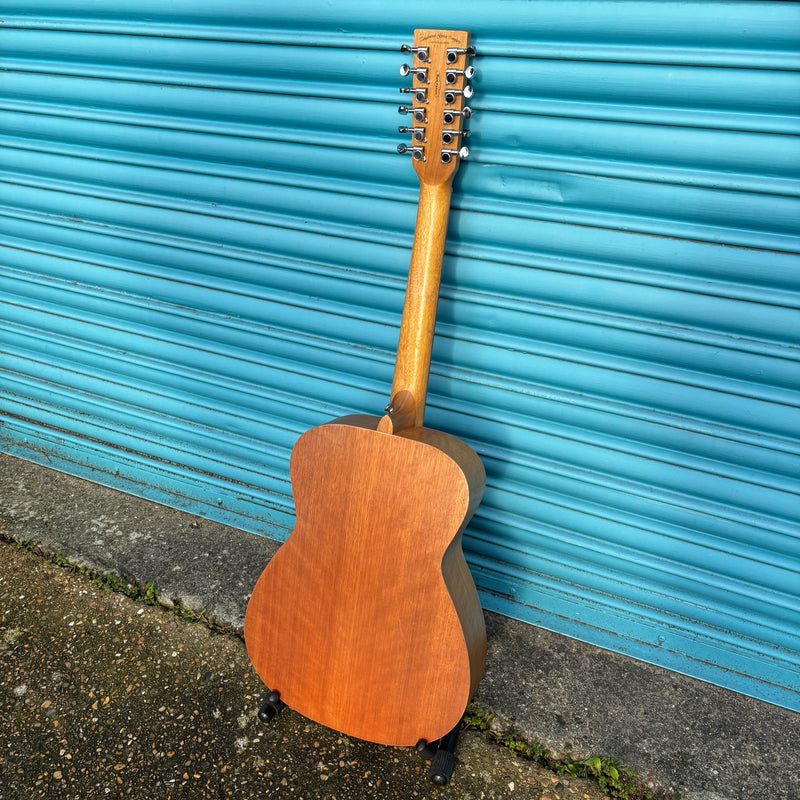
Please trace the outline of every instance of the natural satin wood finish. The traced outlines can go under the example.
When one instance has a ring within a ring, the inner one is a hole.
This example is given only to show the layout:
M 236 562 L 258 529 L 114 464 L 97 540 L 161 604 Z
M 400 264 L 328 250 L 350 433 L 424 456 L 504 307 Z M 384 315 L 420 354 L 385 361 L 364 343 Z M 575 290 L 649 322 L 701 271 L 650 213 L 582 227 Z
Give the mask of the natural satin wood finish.
M 384 418 L 362 415 L 348 416 L 305 432 L 293 448 L 290 471 L 297 518 L 293 532 L 263 572 L 253 592 L 245 618 L 245 638 L 249 656 L 261 679 L 290 706 L 309 718 L 353 736 L 389 745 L 408 745 L 442 738 L 457 724 L 484 671 L 487 639 L 478 596 L 461 549 L 462 533 L 484 493 L 485 473 L 476 453 L 455 437 L 422 427 L 453 175 L 459 158 L 444 165 L 439 157 L 446 67 L 464 70 L 466 59 L 446 65 L 446 48 L 468 48 L 468 32 L 416 30 L 414 46 L 430 48 L 426 160 L 413 162 L 420 179 L 419 206 L 390 405 Z M 460 131 L 460 116 L 447 130 Z M 462 109 L 461 96 L 448 108 Z M 463 77 L 448 88 L 463 89 Z
M 398 407 L 397 397 L 407 391 L 411 399 L 406 401 L 408 411 L 403 423 L 394 425 L 394 430 L 410 426 L 422 427 L 424 416 L 435 323 L 451 195 L 451 178 L 442 183 L 434 185 L 421 184 L 414 240 L 413 245 L 392 390 L 392 403 Z
M 431 741 L 442 737 L 458 722 L 484 670 L 486 643 L 479 599 L 461 550 L 461 533 L 481 498 L 484 481 L 483 465 L 473 451 L 456 438 L 426 428 L 391 436 L 376 431 L 378 417 L 354 416 L 315 428 L 302 435 L 292 454 L 291 474 L 297 514 L 296 527 L 257 582 L 245 618 L 245 637 L 252 662 L 266 685 L 277 690 L 291 708 L 321 723 L 359 738 L 390 745 L 413 745 L 421 738 Z

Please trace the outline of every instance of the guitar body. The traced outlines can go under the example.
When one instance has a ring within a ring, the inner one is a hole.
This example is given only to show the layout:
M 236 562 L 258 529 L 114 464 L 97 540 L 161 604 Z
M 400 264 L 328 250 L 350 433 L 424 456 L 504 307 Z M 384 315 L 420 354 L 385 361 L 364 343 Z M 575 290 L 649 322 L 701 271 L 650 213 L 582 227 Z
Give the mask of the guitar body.
M 311 429 L 300 437 L 291 455 L 291 476 L 297 516 L 294 530 L 263 572 L 253 592 L 245 619 L 245 638 L 252 663 L 262 680 L 297 712 L 348 735 L 388 745 L 412 745 L 441 738 L 457 724 L 485 669 L 486 642 L 483 617 L 476 591 L 461 549 L 461 534 L 482 496 L 486 476 L 476 453 L 457 438 L 425 428 L 414 428 L 390 435 L 379 430 L 379 417 L 354 415 Z
M 360 415 L 344 417 L 304 433 L 293 448 L 290 470 L 296 509 L 296 527 L 263 572 L 252 593 L 245 619 L 245 639 L 250 660 L 266 685 L 284 703 L 309 718 L 354 737 L 396 746 L 439 741 L 456 727 L 483 674 L 486 654 L 485 626 L 478 596 L 461 549 L 462 533 L 484 493 L 485 473 L 477 454 L 457 438 L 424 427 L 423 421 L 453 177 L 461 159 L 467 157 L 462 123 L 472 115 L 464 100 L 472 96 L 469 31 L 415 30 L 411 66 L 404 64 L 400 74 L 412 77 L 413 85 L 400 90 L 413 96 L 413 106 L 400 106 L 399 112 L 410 115 L 412 143 L 397 149 L 410 156 L 420 182 L 420 196 L 390 402 L 383 417 Z

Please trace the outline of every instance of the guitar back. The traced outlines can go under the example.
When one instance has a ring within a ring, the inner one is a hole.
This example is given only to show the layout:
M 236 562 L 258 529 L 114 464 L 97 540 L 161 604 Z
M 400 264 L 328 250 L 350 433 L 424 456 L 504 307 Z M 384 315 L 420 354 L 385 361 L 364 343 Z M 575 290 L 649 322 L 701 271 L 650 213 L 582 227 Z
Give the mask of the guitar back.
M 357 415 L 314 428 L 301 435 L 291 455 L 291 476 L 297 515 L 296 527 L 262 574 L 254 590 L 244 622 L 248 653 L 261 679 L 291 707 L 311 719 L 355 737 L 389 745 L 411 745 L 440 738 L 457 724 L 483 673 L 486 649 L 483 617 L 478 597 L 461 550 L 461 534 L 484 493 L 484 469 L 476 453 L 457 438 L 421 427 L 391 435 L 377 430 L 379 417 Z

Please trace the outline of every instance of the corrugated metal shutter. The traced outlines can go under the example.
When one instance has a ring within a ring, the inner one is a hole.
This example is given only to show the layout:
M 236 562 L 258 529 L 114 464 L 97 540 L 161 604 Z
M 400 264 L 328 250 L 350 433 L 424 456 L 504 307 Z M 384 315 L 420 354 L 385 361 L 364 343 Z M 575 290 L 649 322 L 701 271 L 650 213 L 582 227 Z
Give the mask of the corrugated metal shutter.
M 485 460 L 490 486 L 465 544 L 486 607 L 800 709 L 798 477 L 798 142 L 800 6 L 776 2 L 502 2 L 382 3 L 138 1 L 132 4 L 29 0 L 0 24 L 3 65 L 0 116 L 2 123 L 2 435 L 4 450 L 280 539 L 293 522 L 287 456 L 302 430 L 342 413 L 380 411 L 387 400 L 415 211 L 416 179 L 408 161 L 395 155 L 400 46 L 416 27 L 467 27 L 478 50 L 471 159 L 458 175 L 445 268 L 427 423 L 470 440 Z

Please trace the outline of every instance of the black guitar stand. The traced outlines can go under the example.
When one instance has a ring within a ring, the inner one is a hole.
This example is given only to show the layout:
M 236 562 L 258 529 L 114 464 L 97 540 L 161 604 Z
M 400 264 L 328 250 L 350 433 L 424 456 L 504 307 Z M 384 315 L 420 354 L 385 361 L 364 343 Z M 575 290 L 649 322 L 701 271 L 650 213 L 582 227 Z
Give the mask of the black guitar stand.
M 258 716 L 259 720 L 265 723 L 271 722 L 287 705 L 280 699 L 280 692 L 270 691 L 258 712 Z
M 461 727 L 461 720 L 453 730 L 443 738 L 432 742 L 421 740 L 416 744 L 416 750 L 425 761 L 430 761 L 429 778 L 434 785 L 443 786 L 449 783 L 453 775 L 456 761 L 454 753 Z M 286 706 L 277 691 L 270 691 L 267 695 L 259 710 L 257 716 L 262 723 L 270 723 Z
M 448 785 L 454 772 L 456 760 L 454 753 L 461 727 L 460 721 L 452 731 L 440 740 L 429 743 L 421 739 L 416 746 L 417 752 L 426 760 L 430 760 L 429 778 L 433 784 L 440 786 Z

